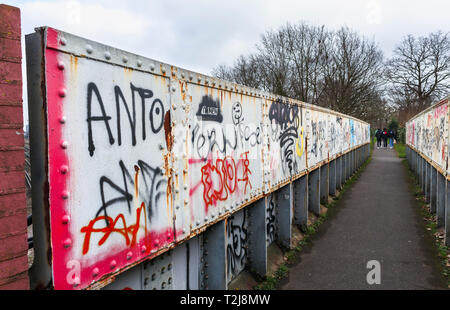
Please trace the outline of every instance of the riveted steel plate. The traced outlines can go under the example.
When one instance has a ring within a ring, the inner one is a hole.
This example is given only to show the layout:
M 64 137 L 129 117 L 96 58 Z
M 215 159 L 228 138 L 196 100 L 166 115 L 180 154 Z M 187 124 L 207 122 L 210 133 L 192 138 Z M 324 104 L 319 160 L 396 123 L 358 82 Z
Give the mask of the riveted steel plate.
M 49 185 L 43 197 L 48 197 L 50 221 L 53 286 L 57 289 L 86 289 L 103 287 L 119 274 L 143 262 L 158 256 L 189 239 L 305 173 L 306 169 L 329 159 L 330 153 L 343 152 L 369 141 L 368 135 L 363 139 L 368 124 L 333 111 L 182 69 L 51 28 L 37 28 L 42 37 L 43 54 L 35 53 L 43 65 L 35 76 L 41 76 L 41 83 L 33 83 L 41 94 L 46 108 L 44 117 L 32 116 L 33 122 L 46 130 L 47 153 L 40 172 L 46 176 Z M 342 130 L 327 125 L 338 118 L 342 117 Z M 339 132 L 350 137 L 342 142 L 329 142 L 338 138 Z M 312 152 L 311 147 L 314 141 L 321 142 Z M 313 122 L 322 122 L 322 128 Z

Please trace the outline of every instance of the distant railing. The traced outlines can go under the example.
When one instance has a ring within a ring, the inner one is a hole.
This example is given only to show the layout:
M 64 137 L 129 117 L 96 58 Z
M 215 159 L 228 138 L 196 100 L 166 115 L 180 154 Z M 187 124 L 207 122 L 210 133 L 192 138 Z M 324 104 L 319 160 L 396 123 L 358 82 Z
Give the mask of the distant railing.
M 430 211 L 436 215 L 437 226 L 441 231 L 446 245 L 450 245 L 450 187 L 449 183 L 450 177 L 450 168 L 448 164 L 449 156 L 449 105 L 449 97 L 433 105 L 410 119 L 406 124 L 406 132 L 407 156 L 410 167 L 415 173 L 419 184 L 423 192 L 430 207 Z

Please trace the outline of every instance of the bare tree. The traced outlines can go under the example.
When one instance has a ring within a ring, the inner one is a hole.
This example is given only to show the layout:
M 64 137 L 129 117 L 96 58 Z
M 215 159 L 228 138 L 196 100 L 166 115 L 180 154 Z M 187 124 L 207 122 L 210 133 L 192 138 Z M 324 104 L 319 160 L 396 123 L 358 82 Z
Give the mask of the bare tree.
M 381 51 L 375 43 L 370 41 L 347 28 L 342 28 L 334 33 L 332 44 L 328 49 L 327 62 L 324 64 L 325 68 L 324 78 L 325 90 L 319 104 L 338 111 L 364 119 L 368 119 L 368 110 L 376 110 L 379 105 L 383 103 L 381 99 L 381 87 L 383 83 L 382 77 L 383 63 L 383 55 Z
M 220 65 L 213 70 L 212 75 L 222 79 L 232 81 L 236 83 L 256 88 L 261 88 L 260 67 L 256 59 L 253 55 L 246 56 L 240 55 L 232 67 L 228 67 L 225 65 Z
M 268 31 L 261 36 L 261 43 L 257 45 L 258 54 L 254 57 L 255 61 L 259 67 L 261 82 L 263 89 L 282 96 L 290 96 L 289 85 L 291 72 L 289 71 L 290 65 L 288 52 L 287 35 L 284 31 Z
M 290 82 L 290 92 L 292 97 L 308 103 L 317 104 L 320 97 L 323 91 L 323 83 L 319 83 L 323 78 L 323 65 L 326 60 L 326 50 L 331 40 L 331 33 L 326 30 L 324 26 L 317 27 L 303 23 L 296 25 L 288 24 L 279 31 L 286 33 L 288 58 L 290 62 L 291 77 Z
M 431 103 L 447 93 L 450 89 L 450 40 L 449 33 L 444 33 L 439 31 L 424 37 L 415 37 L 411 35 L 406 36 L 394 50 L 394 56 L 386 62 L 386 78 L 390 85 L 390 92 L 392 101 L 397 105 L 398 109 L 414 114 L 419 112 L 429 106 Z
M 368 121 L 380 118 L 376 114 L 383 109 L 379 107 L 386 104 L 381 93 L 383 56 L 381 51 L 375 43 L 346 28 L 342 28 L 338 31 L 334 32 L 328 30 L 323 26 L 313 26 L 303 23 L 294 25 L 287 24 L 276 31 L 268 31 L 261 36 L 261 42 L 257 46 L 257 52 L 248 56 L 240 56 L 232 67 L 220 66 L 213 71 L 213 75 L 226 79 L 306 102 L 321 105 Z

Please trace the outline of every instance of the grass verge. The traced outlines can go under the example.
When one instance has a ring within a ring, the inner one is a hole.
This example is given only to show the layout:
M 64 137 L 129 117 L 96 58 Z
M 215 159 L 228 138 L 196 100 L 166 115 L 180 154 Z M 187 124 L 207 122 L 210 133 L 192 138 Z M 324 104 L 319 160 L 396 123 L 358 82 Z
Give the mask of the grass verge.
M 284 261 L 272 275 L 267 276 L 263 279 L 253 288 L 256 290 L 274 290 L 278 288 L 280 281 L 287 277 L 289 272 L 289 267 L 297 263 L 300 255 L 305 246 L 310 244 L 313 236 L 316 234 L 320 227 L 327 219 L 329 213 L 327 212 L 320 215 L 315 222 L 307 227 L 303 237 L 294 248 L 284 252 Z M 359 168 L 344 184 L 338 195 L 329 203 L 324 206 L 328 209 L 332 209 L 337 204 L 344 194 L 360 176 L 366 167 L 371 162 L 374 143 L 371 141 L 370 153 L 368 159 Z
M 440 261 L 441 273 L 448 288 L 450 288 L 450 248 L 444 244 L 444 239 L 443 232 L 437 226 L 437 222 L 436 215 L 430 212 L 430 205 L 426 201 L 426 199 L 418 183 L 416 175 L 410 168 L 407 160 L 405 158 L 402 163 L 406 170 L 408 175 L 409 181 L 416 199 L 420 208 L 419 213 L 425 222 L 425 228 L 434 244 L 433 244 L 437 255 Z M 401 152 L 397 151 L 400 158 Z M 403 144 L 403 153 L 405 148 Z
M 397 143 L 395 144 L 394 145 L 394 149 L 395 149 L 397 153 L 399 158 L 406 158 L 406 145 L 402 143 Z

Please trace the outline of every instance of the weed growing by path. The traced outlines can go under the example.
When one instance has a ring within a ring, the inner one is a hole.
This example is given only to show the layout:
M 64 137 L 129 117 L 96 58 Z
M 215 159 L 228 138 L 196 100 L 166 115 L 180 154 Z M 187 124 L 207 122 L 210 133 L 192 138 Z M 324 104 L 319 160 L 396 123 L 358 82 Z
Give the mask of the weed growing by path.
M 401 143 L 397 143 L 395 144 L 394 145 L 394 149 L 395 149 L 397 153 L 399 158 L 406 158 L 406 145 Z

